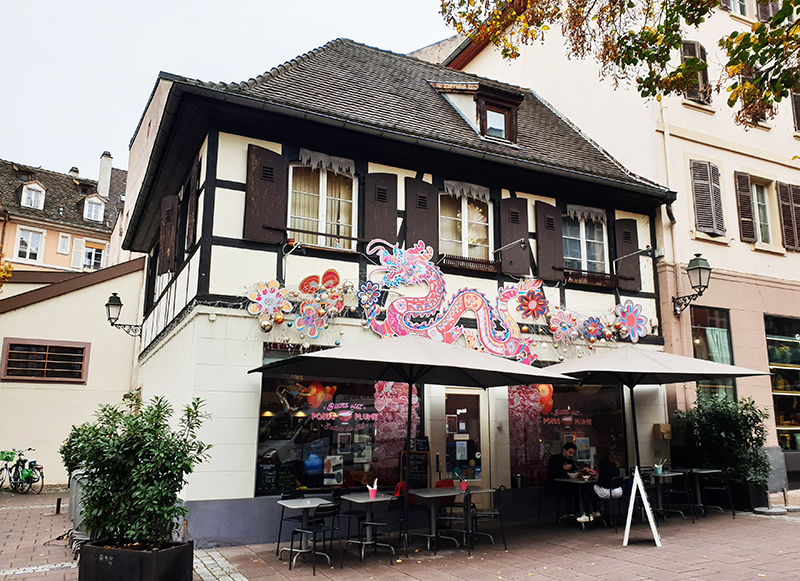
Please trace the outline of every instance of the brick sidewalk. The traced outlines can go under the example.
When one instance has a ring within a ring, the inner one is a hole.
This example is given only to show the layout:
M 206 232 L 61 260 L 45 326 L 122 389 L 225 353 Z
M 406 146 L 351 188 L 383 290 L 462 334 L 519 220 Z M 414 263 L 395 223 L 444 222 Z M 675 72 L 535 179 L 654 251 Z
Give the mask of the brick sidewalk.
M 560 580 L 570 579 L 608 581 L 693 579 L 729 581 L 750 580 L 780 581 L 800 578 L 800 516 L 766 517 L 738 513 L 734 521 L 729 512 L 721 515 L 717 511 L 693 525 L 689 519 L 672 518 L 659 524 L 664 547 L 655 548 L 647 525 L 634 525 L 630 546 L 622 548 L 622 534 L 595 522 L 586 532 L 573 525 L 544 522 L 507 526 L 509 552 L 496 545 L 482 543 L 470 559 L 463 549 L 445 547 L 436 557 L 422 549 L 413 548 L 410 560 L 401 554 L 393 565 L 389 565 L 386 553 L 369 554 L 361 564 L 353 547 L 345 552 L 344 569 L 331 568 L 320 559 L 316 579 L 342 581 L 500 581 L 505 579 Z M 77 569 L 65 541 L 43 544 L 68 530 L 67 492 L 20 495 L 12 494 L 5 489 L 0 494 L 0 581 L 18 581 L 33 579 L 77 580 Z M 255 545 L 195 551 L 195 581 L 280 581 L 284 579 L 311 578 L 311 563 L 301 562 L 289 572 L 287 562 L 276 559 L 274 545 Z M 55 501 L 60 495 L 64 500 L 61 515 L 54 515 Z M 334 548 L 334 561 L 338 560 L 338 549 Z

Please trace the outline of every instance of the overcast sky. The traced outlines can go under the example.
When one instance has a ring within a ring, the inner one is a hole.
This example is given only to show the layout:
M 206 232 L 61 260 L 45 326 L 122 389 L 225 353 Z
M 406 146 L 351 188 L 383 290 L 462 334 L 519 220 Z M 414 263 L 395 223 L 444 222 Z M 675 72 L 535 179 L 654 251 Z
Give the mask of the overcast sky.
M 124 3 L 110 0 L 10 0 L 2 3 L 3 30 L 0 45 L 0 158 L 65 173 L 76 165 L 83 177 L 97 179 L 100 155 L 107 149 L 114 156 L 114 167 L 128 169 L 128 145 L 160 70 L 206 81 L 242 81 L 342 36 L 378 48 L 406 53 L 453 35 L 440 18 L 438 0 L 306 0 L 299 2 L 268 0 L 138 0 Z

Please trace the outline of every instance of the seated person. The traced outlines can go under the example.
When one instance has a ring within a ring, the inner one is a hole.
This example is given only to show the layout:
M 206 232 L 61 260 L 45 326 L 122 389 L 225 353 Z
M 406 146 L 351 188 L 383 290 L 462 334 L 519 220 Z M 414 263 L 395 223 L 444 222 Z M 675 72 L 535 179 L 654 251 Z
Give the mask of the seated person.
M 614 479 L 620 477 L 620 464 L 615 452 L 607 445 L 601 444 L 598 448 L 600 458 L 598 466 L 598 481 L 594 487 L 594 491 L 597 496 L 602 499 L 615 498 L 620 498 L 625 491 L 624 488 L 630 489 L 630 481 L 625 481 L 622 487 L 619 486 L 612 488 Z
M 575 472 L 579 470 L 575 455 L 578 447 L 572 442 L 567 442 L 563 445 L 561 454 L 555 454 L 550 457 L 548 461 L 547 472 L 547 481 L 546 488 L 548 496 L 555 494 L 564 490 L 555 479 L 562 478 L 567 478 L 569 472 Z

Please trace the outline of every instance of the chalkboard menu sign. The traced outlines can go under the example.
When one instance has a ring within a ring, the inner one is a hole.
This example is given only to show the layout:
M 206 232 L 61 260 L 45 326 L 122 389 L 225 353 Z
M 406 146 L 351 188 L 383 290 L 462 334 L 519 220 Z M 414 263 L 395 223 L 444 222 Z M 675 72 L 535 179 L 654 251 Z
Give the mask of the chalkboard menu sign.
M 415 449 L 418 451 L 430 451 L 429 441 L 428 437 L 424 436 L 415 438 Z
M 409 485 L 411 489 L 430 488 L 430 477 L 429 473 L 430 461 L 430 453 L 427 451 L 411 451 L 409 457 Z M 401 478 L 405 481 L 405 451 L 401 455 Z
M 291 466 L 283 465 L 277 469 L 276 488 L 281 491 L 294 490 L 297 486 L 295 473 Z
M 268 494 L 275 490 L 277 486 L 277 466 L 273 464 L 259 464 L 257 467 L 257 494 Z

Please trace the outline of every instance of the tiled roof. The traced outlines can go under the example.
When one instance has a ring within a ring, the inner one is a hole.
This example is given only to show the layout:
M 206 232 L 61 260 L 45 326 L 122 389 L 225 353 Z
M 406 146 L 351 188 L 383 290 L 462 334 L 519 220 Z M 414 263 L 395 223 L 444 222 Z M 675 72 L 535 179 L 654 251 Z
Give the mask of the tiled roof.
M 23 216 L 35 220 L 42 220 L 91 230 L 105 234 L 110 233 L 116 214 L 115 207 L 120 195 L 111 196 L 105 210 L 105 219 L 102 223 L 83 219 L 83 202 L 86 196 L 97 193 L 97 181 L 84 178 L 74 178 L 70 175 L 32 167 L 0 159 L 0 206 L 12 215 Z M 22 206 L 21 199 L 22 188 L 25 182 L 20 176 L 21 173 L 29 174 L 31 180 L 37 181 L 46 191 L 43 210 Z M 114 190 L 114 172 L 128 173 L 121 170 L 112 170 L 112 193 Z
M 531 91 L 417 59 L 359 44 L 347 39 L 338 39 L 248 81 L 240 83 L 209 83 L 183 78 L 174 78 L 178 81 L 340 120 L 369 129 L 379 129 L 401 139 L 411 137 L 481 153 L 513 163 L 521 161 L 568 173 L 575 172 L 583 179 L 594 177 L 656 192 L 667 192 L 666 188 L 629 172 L 600 147 L 582 134 L 569 122 Z M 448 101 L 430 85 L 436 83 L 479 83 L 485 87 L 525 95 L 519 110 L 517 147 L 481 138 Z

